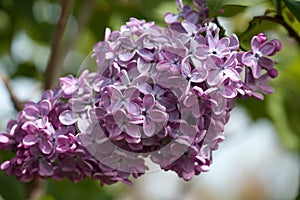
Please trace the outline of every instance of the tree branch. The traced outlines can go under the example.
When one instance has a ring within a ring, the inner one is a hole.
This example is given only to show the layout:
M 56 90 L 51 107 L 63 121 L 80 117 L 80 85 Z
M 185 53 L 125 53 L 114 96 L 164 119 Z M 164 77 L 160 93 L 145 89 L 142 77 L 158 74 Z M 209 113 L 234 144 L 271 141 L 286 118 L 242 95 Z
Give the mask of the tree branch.
M 283 26 L 287 31 L 289 35 L 290 36 L 294 38 L 298 43 L 300 46 L 300 37 L 296 31 L 285 21 L 281 15 L 276 15 L 275 17 L 267 16 L 260 16 L 254 17 L 252 21 L 258 20 L 260 21 L 264 20 L 274 22 L 279 24 Z
M 1 78 L 10 96 L 10 98 L 16 110 L 18 111 L 22 110 L 24 106 L 24 102 L 20 101 L 16 95 L 14 93 L 9 83 L 9 78 L 4 75 L 0 75 L 0 80 Z
M 59 20 L 57 24 L 55 33 L 51 48 L 51 53 L 49 61 L 46 69 L 45 76 L 45 89 L 49 89 L 53 87 L 54 83 L 54 81 L 57 77 L 59 72 L 59 67 L 61 67 L 57 65 L 61 55 L 61 45 L 65 30 L 67 24 L 68 18 L 71 12 L 73 5 L 73 0 L 63 0 L 62 5 L 62 9 L 61 14 Z
M 47 181 L 37 178 L 29 182 L 24 184 L 25 194 L 26 199 L 31 200 L 37 200 L 41 199 L 41 197 L 45 194 L 46 186 Z
M 78 39 L 84 30 L 91 16 L 95 4 L 95 0 L 88 0 L 84 1 L 84 4 L 80 10 L 79 14 L 77 18 L 78 26 L 78 30 L 77 32 L 73 32 L 68 38 L 67 45 L 64 45 L 64 48 L 61 48 L 61 55 L 66 55 L 71 51 L 75 48 L 74 47 L 78 41 Z M 63 71 L 62 68 L 59 68 L 59 74 L 62 74 Z M 58 65 L 60 65 L 62 60 L 61 58 L 58 62 Z

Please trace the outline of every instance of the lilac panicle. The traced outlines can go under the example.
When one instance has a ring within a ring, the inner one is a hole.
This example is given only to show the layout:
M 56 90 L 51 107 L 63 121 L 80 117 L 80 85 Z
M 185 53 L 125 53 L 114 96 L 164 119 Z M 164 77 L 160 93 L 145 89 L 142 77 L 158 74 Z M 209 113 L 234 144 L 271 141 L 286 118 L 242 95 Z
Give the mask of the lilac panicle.
M 71 75 L 60 78 L 60 88 L 45 91 L 38 102 L 28 102 L 15 120 L 8 121 L 6 132 L 0 132 L 0 149 L 14 152 L 15 156 L 1 165 L 1 169 L 25 182 L 38 178 L 54 178 L 58 180 L 65 178 L 75 182 L 88 178 L 100 180 L 102 185 L 120 182 L 131 184 L 130 177 L 137 178 L 148 170 L 143 158 L 149 158 L 164 170 L 172 170 L 185 180 L 189 180 L 202 172 L 207 172 L 212 162 L 212 153 L 224 139 L 223 132 L 236 98 L 252 97 L 263 100 L 264 96 L 273 92 L 273 88 L 269 85 L 269 81 L 279 75 L 270 57 L 282 49 L 280 42 L 275 39 L 269 41 L 266 35 L 261 33 L 251 39 L 251 51 L 245 52 L 240 50 L 238 37 L 234 34 L 228 37 L 221 35 L 218 26 L 209 20 L 208 8 L 204 0 L 194 0 L 194 8 L 183 4 L 181 0 L 177 0 L 179 14 L 166 13 L 165 17 L 166 27 L 162 28 L 154 23 L 132 18 L 116 32 L 106 28 L 105 38 L 94 46 L 92 57 L 99 67 L 96 72 L 83 71 L 78 78 Z

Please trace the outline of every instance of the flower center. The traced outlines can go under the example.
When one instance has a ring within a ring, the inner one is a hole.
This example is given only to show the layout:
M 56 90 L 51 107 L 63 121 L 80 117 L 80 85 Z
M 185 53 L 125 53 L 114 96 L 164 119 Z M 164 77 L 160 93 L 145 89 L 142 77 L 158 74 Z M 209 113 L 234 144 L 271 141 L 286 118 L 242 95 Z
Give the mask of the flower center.
M 254 56 L 255 59 L 259 60 L 261 57 L 260 53 L 255 53 Z

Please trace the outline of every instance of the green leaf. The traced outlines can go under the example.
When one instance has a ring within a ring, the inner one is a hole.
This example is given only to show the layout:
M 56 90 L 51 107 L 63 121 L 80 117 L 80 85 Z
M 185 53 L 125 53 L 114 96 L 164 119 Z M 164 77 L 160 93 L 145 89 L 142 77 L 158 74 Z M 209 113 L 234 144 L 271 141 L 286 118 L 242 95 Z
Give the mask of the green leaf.
M 225 17 L 231 17 L 239 13 L 243 12 L 246 8 L 246 6 L 234 5 L 227 5 L 223 7 L 224 11 L 221 15 L 220 13 L 220 16 Z
M 299 66 L 300 58 L 296 55 L 299 55 L 299 51 L 294 51 L 293 47 L 288 47 L 281 52 L 285 56 L 280 58 L 280 62 L 282 66 L 278 68 L 279 74 L 278 78 L 273 81 L 275 88 L 275 93 L 269 96 L 266 103 L 268 112 L 271 117 L 274 124 L 278 132 L 280 140 L 288 149 L 300 152 L 300 126 L 299 122 L 300 116 L 300 105 L 299 101 L 300 95 L 300 75 Z M 286 54 L 287 51 L 290 54 Z
M 228 5 L 247 6 L 252 6 L 266 2 L 266 0 L 207 0 L 207 3 L 210 10 L 212 16 L 216 15 L 220 8 L 221 9 L 223 6 Z
M 300 3 L 299 1 L 289 0 L 283 0 L 290 11 L 292 12 L 299 22 L 300 22 Z
M 2 197 L 2 199 L 9 200 L 25 200 L 25 195 L 24 197 L 23 189 L 22 185 L 18 180 L 11 176 L 8 176 L 3 172 L 1 170 L 0 175 L 0 194 Z M 0 199 L 1 200 L 1 197 Z
M 66 180 L 58 181 L 53 180 L 51 179 L 48 183 L 47 194 L 57 200 L 81 200 L 85 199 L 90 200 L 110 200 L 114 199 L 114 194 L 113 194 L 106 190 L 106 188 L 100 186 L 99 182 L 90 180 L 84 180 L 77 183 L 72 183 Z
M 299 153 L 300 149 L 300 133 L 294 130 L 297 129 L 300 106 L 296 107 L 294 106 L 292 107 L 293 111 L 291 113 L 291 109 L 284 105 L 292 99 L 286 95 L 284 91 L 277 90 L 277 92 L 273 94 L 272 93 L 272 98 L 269 98 L 267 104 L 267 108 L 274 122 L 274 124 L 278 131 L 279 136 L 281 141 L 285 146 L 287 148 L 291 150 L 298 151 Z M 295 98 L 294 96 L 292 100 L 297 101 L 297 100 L 296 96 Z M 291 104 L 294 105 L 296 104 Z
M 29 62 L 23 62 L 25 63 L 21 63 L 18 67 L 17 70 L 13 73 L 11 77 L 13 78 L 23 76 L 37 79 L 41 79 L 42 78 L 40 73 L 34 64 L 35 63 Z
M 47 194 L 38 199 L 39 200 L 55 200 L 55 197 L 51 196 L 53 195 Z M 0 198 L 0 200 L 1 200 L 1 199 Z
M 252 119 L 253 120 L 257 120 L 263 118 L 269 118 L 266 108 L 266 101 L 261 101 L 253 98 L 249 98 L 247 99 L 238 99 L 237 101 L 238 105 L 242 105 L 245 109 L 246 107 L 247 112 Z M 254 108 L 256 109 L 253 109 Z

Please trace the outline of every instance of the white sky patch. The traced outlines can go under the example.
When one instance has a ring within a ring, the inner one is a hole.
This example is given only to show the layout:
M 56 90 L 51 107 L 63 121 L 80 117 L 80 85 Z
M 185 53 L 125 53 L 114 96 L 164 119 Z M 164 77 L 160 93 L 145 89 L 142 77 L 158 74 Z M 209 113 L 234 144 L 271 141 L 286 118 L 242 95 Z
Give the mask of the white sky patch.
M 24 31 L 20 31 L 22 32 L 19 32 L 15 35 L 12 43 L 11 50 L 12 56 L 16 62 L 20 63 L 28 61 L 30 61 L 33 53 L 33 48 L 34 42 L 28 37 Z
M 0 132 L 5 130 L 7 122 L 8 122 L 9 118 L 12 118 L 16 116 L 16 113 L 13 107 L 13 105 L 11 101 L 8 93 L 2 81 L 0 81 L 0 92 L 1 96 L 0 101 Z
M 11 48 L 11 52 L 12 56 L 17 63 L 32 62 L 34 63 L 37 68 L 41 71 L 44 71 L 46 67 L 50 54 L 50 49 L 48 46 L 42 45 L 36 42 L 29 37 L 27 35 L 24 31 L 20 31 L 22 32 L 17 33 L 14 37 Z

